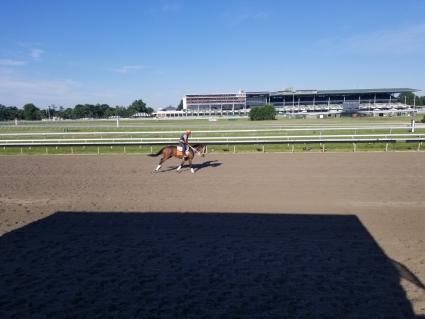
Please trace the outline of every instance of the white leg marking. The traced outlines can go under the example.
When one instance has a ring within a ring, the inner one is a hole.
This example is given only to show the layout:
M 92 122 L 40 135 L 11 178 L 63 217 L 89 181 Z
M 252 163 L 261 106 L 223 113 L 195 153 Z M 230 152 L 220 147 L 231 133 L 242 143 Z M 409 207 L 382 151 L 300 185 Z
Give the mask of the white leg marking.
M 192 167 L 191 169 L 191 173 L 194 173 L 194 169 Z
M 154 170 L 158 171 L 161 167 L 161 165 L 158 165 L 156 169 Z
M 181 168 L 181 164 L 177 169 L 178 172 Z

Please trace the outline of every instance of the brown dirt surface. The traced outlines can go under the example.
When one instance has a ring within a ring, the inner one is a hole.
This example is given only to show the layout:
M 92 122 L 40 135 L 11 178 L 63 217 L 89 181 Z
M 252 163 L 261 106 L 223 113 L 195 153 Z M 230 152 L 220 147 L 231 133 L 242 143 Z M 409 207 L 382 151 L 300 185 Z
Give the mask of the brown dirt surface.
M 263 154 L 209 154 L 204 158 L 194 158 L 195 175 L 186 166 L 181 173 L 176 173 L 177 159 L 167 161 L 159 173 L 152 173 L 159 159 L 143 155 L 59 156 L 0 156 L 0 318 L 106 318 L 291 318 L 325 317 L 332 318 L 425 318 L 425 158 L 425 153 L 371 153 Z

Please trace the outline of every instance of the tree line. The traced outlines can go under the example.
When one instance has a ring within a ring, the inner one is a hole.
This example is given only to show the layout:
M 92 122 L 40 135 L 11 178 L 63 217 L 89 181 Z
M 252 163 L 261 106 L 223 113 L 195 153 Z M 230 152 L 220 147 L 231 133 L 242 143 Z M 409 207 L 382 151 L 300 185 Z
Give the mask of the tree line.
M 0 104 L 0 121 L 17 120 L 37 120 L 53 118 L 71 119 L 92 118 L 100 119 L 114 117 L 114 116 L 127 118 L 139 113 L 153 114 L 154 110 L 146 105 L 141 99 L 140 99 L 135 101 L 127 107 L 123 106 L 118 106 L 112 107 L 107 104 L 78 104 L 71 108 L 66 108 L 62 107 L 56 108 L 50 107 L 42 109 L 39 108 L 32 103 L 25 104 L 21 109 L 15 106 L 7 106 Z
M 62 107 L 57 108 L 51 107 L 40 109 L 32 103 L 25 104 L 21 109 L 15 106 L 7 106 L 0 104 L 0 121 L 17 120 L 38 120 L 51 118 L 55 117 L 65 119 L 97 118 L 98 119 L 116 117 L 128 118 L 138 113 L 144 113 L 151 114 L 155 111 L 146 105 L 141 99 L 134 101 L 130 106 L 118 106 L 112 107 L 107 104 L 78 104 L 71 108 L 66 108 Z M 399 99 L 401 103 L 405 103 L 409 105 L 425 106 L 425 96 L 417 96 L 411 92 L 400 93 Z M 250 120 L 273 119 L 276 115 L 270 107 L 250 111 Z M 176 110 L 181 110 L 183 106 L 183 101 L 180 102 Z
M 420 106 L 424 106 L 425 104 L 425 96 L 418 96 L 411 92 L 404 92 L 399 95 L 400 104 L 401 103 L 413 106 L 413 105 Z

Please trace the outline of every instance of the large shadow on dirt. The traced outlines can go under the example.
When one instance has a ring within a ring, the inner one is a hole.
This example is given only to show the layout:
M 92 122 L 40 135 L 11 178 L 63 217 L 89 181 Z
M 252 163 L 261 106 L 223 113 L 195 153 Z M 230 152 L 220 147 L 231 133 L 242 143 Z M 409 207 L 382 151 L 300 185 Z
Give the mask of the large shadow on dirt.
M 203 169 L 215 168 L 220 166 L 223 164 L 217 160 L 208 160 L 210 161 L 205 161 L 201 163 L 193 163 L 192 167 L 196 172 Z M 161 169 L 160 171 L 154 173 L 164 173 L 172 171 L 176 171 L 176 170 L 179 165 L 172 165 L 174 166 L 169 166 L 166 168 Z M 189 169 L 189 165 L 190 164 L 186 163 L 182 166 L 182 170 L 179 172 L 188 171 Z
M 177 213 L 115 213 L 59 212 L 0 237 L 0 318 L 7 318 L 353 318 L 414 318 L 412 308 L 399 283 L 400 277 L 398 270 L 355 216 L 339 215 L 315 215 L 220 213 L 181 214 Z

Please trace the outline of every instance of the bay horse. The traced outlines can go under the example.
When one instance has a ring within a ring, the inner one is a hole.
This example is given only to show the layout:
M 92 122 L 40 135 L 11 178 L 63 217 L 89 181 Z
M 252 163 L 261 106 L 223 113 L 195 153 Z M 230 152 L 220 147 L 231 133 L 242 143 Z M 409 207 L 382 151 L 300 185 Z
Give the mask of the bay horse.
M 194 169 L 192 167 L 192 161 L 195 155 L 195 153 L 199 154 L 204 158 L 206 151 L 206 146 L 202 144 L 195 144 L 192 146 L 188 146 L 188 153 L 184 159 L 182 152 L 177 150 L 177 146 L 169 145 L 164 147 L 154 154 L 149 154 L 149 156 L 154 157 L 158 156 L 162 154 L 162 157 L 157 167 L 153 172 L 158 172 L 164 162 L 170 158 L 175 157 L 183 160 L 178 167 L 177 170 L 178 173 L 186 161 L 189 161 L 189 165 L 192 173 L 194 173 Z

